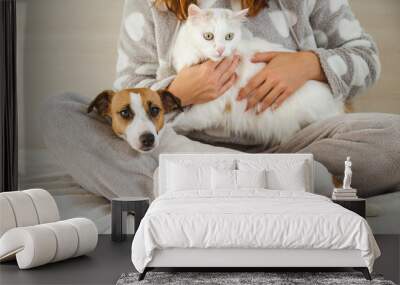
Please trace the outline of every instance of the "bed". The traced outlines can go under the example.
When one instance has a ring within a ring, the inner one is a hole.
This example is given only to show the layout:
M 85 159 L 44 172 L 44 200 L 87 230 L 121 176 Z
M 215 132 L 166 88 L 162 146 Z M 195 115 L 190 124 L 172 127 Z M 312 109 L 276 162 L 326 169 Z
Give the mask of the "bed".
M 246 267 L 349 267 L 361 269 L 367 279 L 380 252 L 367 222 L 356 214 L 332 202 L 327 198 L 313 193 L 314 170 L 312 154 L 263 154 L 259 155 L 243 154 L 238 155 L 224 154 L 213 155 L 193 154 L 166 154 L 161 156 L 158 177 L 158 197 L 151 205 L 136 233 L 132 245 L 132 261 L 136 269 L 141 272 L 140 279 L 144 278 L 147 271 L 154 268 L 189 267 L 233 267 L 242 269 Z

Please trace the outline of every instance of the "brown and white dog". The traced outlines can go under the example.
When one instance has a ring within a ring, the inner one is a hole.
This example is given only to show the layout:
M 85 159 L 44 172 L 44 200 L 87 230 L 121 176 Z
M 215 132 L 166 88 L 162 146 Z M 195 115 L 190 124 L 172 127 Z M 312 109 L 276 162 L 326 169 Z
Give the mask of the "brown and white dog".
M 158 146 L 163 129 L 168 123 L 172 123 L 179 113 L 183 111 L 180 100 L 168 91 L 164 90 L 154 91 L 148 88 L 134 88 L 130 89 L 126 89 L 116 92 L 110 90 L 106 90 L 99 94 L 90 104 L 87 111 L 89 113 L 96 109 L 97 113 L 101 116 L 111 120 L 112 128 L 115 134 L 127 141 L 132 148 L 142 153 L 149 152 Z

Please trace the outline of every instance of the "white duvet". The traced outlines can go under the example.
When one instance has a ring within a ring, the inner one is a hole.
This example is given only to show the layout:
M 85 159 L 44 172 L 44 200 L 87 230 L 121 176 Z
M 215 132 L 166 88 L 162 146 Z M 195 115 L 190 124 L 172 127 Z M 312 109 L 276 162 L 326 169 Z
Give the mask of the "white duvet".
M 305 249 L 359 249 L 367 267 L 372 271 L 374 260 L 380 255 L 380 251 L 366 221 L 358 215 L 337 205 L 325 197 L 305 192 L 282 191 L 259 189 L 250 189 L 231 192 L 210 193 L 195 191 L 187 191 L 167 193 L 154 200 L 139 227 L 132 244 L 132 261 L 136 269 L 141 273 L 152 258 L 155 249 L 176 248 L 242 248 Z

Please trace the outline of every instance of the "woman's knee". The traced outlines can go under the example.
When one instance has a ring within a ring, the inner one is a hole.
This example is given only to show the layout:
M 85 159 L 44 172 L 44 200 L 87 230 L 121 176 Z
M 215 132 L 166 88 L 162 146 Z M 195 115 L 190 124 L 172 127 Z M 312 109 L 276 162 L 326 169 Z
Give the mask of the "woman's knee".
M 392 149 L 398 147 L 398 142 L 400 138 L 400 115 L 377 113 L 357 113 L 355 114 L 347 114 L 336 118 L 332 118 L 328 125 L 330 130 L 328 137 L 337 140 L 358 143 L 364 143 L 370 145 L 375 148 L 388 148 Z
M 377 113 L 367 113 L 365 114 L 355 114 L 354 119 L 349 122 L 345 127 L 347 131 L 338 136 L 346 143 L 349 144 L 354 153 L 358 153 L 359 159 L 363 166 L 359 167 L 364 170 L 364 174 L 370 173 L 375 178 L 371 184 L 375 183 L 377 184 L 375 188 L 384 190 L 395 186 L 400 183 L 400 115 Z
M 393 163 L 394 169 L 390 169 L 390 171 L 395 171 L 399 184 L 400 182 L 400 115 L 396 115 L 387 115 L 385 121 L 383 122 L 386 126 L 380 141 L 378 142 L 381 147 L 381 149 L 387 153 L 387 157 L 391 157 Z
M 336 130 L 333 134 L 332 138 L 342 140 L 351 143 L 360 144 L 370 150 L 378 151 L 384 154 L 389 154 L 400 159 L 400 115 L 380 113 L 357 113 L 355 114 L 350 114 L 342 116 L 338 121 Z
M 44 103 L 42 107 L 42 115 L 45 117 L 49 117 L 50 120 L 54 115 L 58 116 L 59 115 L 70 111 L 81 110 L 82 106 L 86 106 L 89 104 L 88 100 L 84 97 L 80 95 L 72 93 L 65 93 L 60 95 L 49 97 Z
M 67 93 L 62 95 L 54 96 L 49 98 L 43 103 L 41 111 L 41 118 L 42 130 L 45 141 L 46 141 L 46 138 L 60 134 L 65 133 L 70 125 L 79 120 L 81 116 L 86 115 L 86 109 L 88 104 L 88 100 L 84 97 L 77 94 Z

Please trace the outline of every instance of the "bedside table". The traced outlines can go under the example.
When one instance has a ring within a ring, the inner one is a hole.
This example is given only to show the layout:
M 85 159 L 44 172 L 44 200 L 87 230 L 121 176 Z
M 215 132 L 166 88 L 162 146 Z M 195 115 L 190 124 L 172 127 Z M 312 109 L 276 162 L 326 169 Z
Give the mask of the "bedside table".
M 144 216 L 148 208 L 150 203 L 150 199 L 146 197 L 121 197 L 112 199 L 111 203 L 112 217 L 112 233 L 111 235 L 112 241 L 120 242 L 126 239 L 126 222 L 128 212 L 134 214 L 135 226 L 134 231 L 136 232 L 142 219 Z
M 344 200 L 336 199 L 332 199 L 333 202 L 340 205 L 345 208 L 356 213 L 362 217 L 365 218 L 366 216 L 366 201 L 365 199 L 357 198 L 358 199 Z

